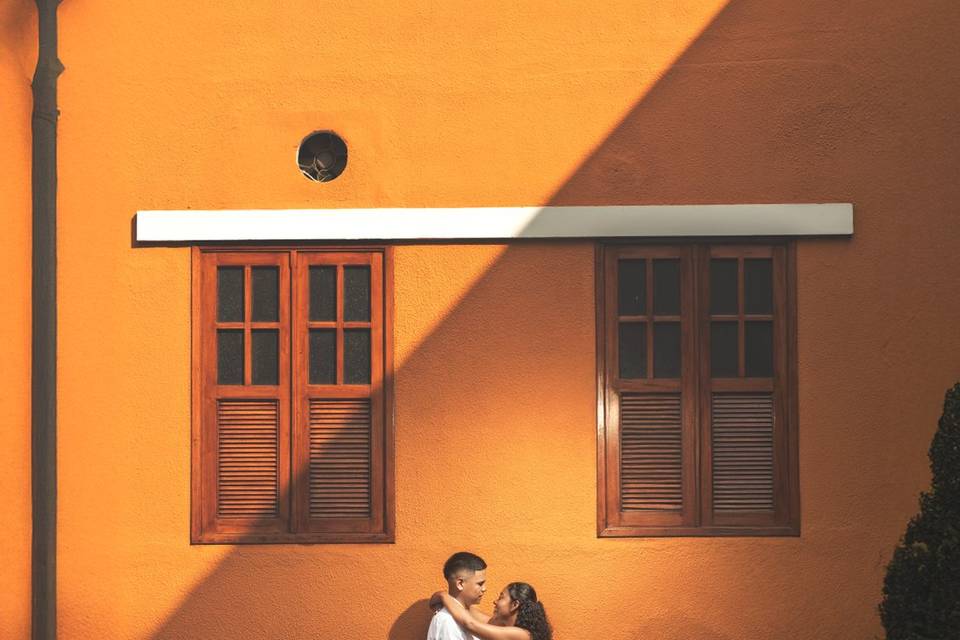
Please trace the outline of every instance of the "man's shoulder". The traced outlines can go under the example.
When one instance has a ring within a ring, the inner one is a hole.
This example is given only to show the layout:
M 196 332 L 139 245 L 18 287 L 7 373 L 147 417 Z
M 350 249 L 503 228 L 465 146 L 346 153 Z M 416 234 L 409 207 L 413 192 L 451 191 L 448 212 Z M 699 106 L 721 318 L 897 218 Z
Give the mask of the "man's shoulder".
M 440 609 L 436 609 L 432 617 L 431 626 L 444 618 L 452 618 L 449 612 L 446 608 L 441 607 Z
M 432 629 L 449 626 L 458 627 L 456 622 L 450 612 L 445 608 L 440 608 L 434 615 L 431 621 L 430 628 Z
M 446 608 L 442 608 L 434 614 L 430 624 L 427 636 L 427 640 L 459 640 L 472 637 L 464 632 Z

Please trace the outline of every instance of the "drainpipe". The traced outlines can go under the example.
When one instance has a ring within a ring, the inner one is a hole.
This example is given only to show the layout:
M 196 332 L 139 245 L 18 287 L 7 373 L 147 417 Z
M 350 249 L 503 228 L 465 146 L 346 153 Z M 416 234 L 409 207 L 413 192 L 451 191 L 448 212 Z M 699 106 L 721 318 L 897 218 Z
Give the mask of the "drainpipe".
M 57 122 L 57 78 L 63 70 L 57 51 L 57 10 L 60 0 L 36 0 L 39 16 L 39 56 L 33 82 L 32 147 L 32 387 L 32 640 L 55 640 L 57 631 L 56 608 L 56 521 L 57 514 L 56 363 L 57 347 L 56 264 Z

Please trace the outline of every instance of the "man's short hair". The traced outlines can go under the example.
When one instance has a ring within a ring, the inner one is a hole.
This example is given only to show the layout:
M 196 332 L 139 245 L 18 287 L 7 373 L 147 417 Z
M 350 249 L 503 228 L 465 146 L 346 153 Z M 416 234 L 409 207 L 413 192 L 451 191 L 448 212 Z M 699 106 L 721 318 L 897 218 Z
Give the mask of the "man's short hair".
M 443 569 L 444 577 L 449 580 L 454 578 L 460 571 L 468 571 L 472 574 L 478 571 L 484 570 L 487 566 L 484 560 L 478 556 L 469 552 L 462 551 L 453 554 L 445 563 Z

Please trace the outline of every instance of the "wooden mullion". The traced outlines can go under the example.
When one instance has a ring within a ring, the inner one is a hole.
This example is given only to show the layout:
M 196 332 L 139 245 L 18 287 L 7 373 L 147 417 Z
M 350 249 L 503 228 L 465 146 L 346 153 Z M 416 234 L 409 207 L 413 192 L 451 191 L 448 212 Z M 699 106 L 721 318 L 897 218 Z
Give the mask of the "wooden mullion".
M 699 512 L 697 498 L 699 492 L 697 488 L 698 474 L 697 470 L 699 437 L 697 421 L 698 414 L 696 341 L 696 299 L 695 290 L 696 278 L 695 253 L 692 247 L 686 247 L 680 258 L 680 270 L 681 354 L 680 380 L 681 390 L 681 442 L 683 512 L 682 524 L 686 526 L 696 525 L 699 521 Z
M 606 507 L 604 517 L 604 527 L 621 525 L 620 458 L 620 426 L 619 392 L 610 382 L 619 383 L 619 329 L 616 313 L 606 312 L 611 308 L 616 310 L 617 292 L 617 268 L 619 257 L 619 251 L 608 251 L 605 258 L 604 303 L 599 312 L 606 327 L 608 337 L 605 358 L 608 382 L 605 394 L 605 408 L 606 416 L 604 449 L 606 476 L 603 480 L 605 484 Z
M 654 280 L 653 276 L 654 262 L 653 258 L 647 258 L 645 271 L 646 287 L 645 295 L 646 325 L 645 337 L 646 345 L 646 379 L 653 379 L 653 371 L 654 359 L 653 354 L 654 342 L 653 338 L 654 326 L 653 319 L 654 315 L 653 302 L 653 292 Z
M 699 525 L 705 527 L 712 526 L 712 440 L 711 421 L 712 417 L 711 400 L 714 380 L 711 375 L 711 364 L 708 346 L 711 342 L 710 291 L 710 266 L 712 255 L 711 248 L 702 246 L 698 252 L 699 261 L 698 270 L 701 286 L 697 291 L 699 304 L 697 320 L 701 351 L 698 355 L 699 370 L 697 391 L 699 412 L 697 429 L 699 438 L 698 454 L 699 458 L 697 467 L 699 491 L 698 500 Z
M 383 321 L 384 309 L 382 253 L 367 254 L 370 260 L 369 277 L 370 322 L 366 323 L 370 331 L 370 373 L 371 447 L 370 505 L 371 507 L 369 531 L 381 531 L 384 526 L 384 443 L 383 439 L 384 427 L 384 342 L 383 338 L 384 330 Z
M 336 381 L 338 385 L 342 385 L 344 378 L 344 358 L 343 347 L 344 343 L 343 326 L 343 319 L 345 303 L 343 298 L 344 290 L 344 272 L 343 265 L 337 263 L 336 267 L 336 367 Z
M 737 309 L 738 321 L 738 376 L 741 378 L 745 377 L 745 335 L 744 312 L 745 305 L 744 296 L 744 292 L 745 288 L 744 283 L 744 260 L 742 256 L 738 256 L 737 261 L 737 289 L 738 305 Z
M 290 287 L 291 307 L 291 336 L 292 342 L 291 371 L 292 387 L 291 394 L 293 414 L 292 418 L 291 449 L 291 533 L 297 534 L 307 530 L 308 493 L 305 487 L 308 483 L 309 429 L 307 384 L 309 367 L 309 298 L 309 264 L 302 260 L 299 251 L 292 251 L 291 256 L 292 282 Z
M 243 308 L 244 318 L 244 338 L 243 342 L 244 360 L 244 380 L 243 384 L 248 386 L 252 384 L 252 339 L 251 332 L 252 298 L 251 267 L 248 265 L 243 266 L 244 280 Z
M 791 529 L 793 535 L 799 535 L 801 522 L 799 483 L 799 415 L 797 403 L 798 383 L 797 318 L 797 266 L 796 243 L 790 240 L 784 249 L 785 284 L 786 288 L 784 317 L 786 326 L 785 356 L 787 365 L 784 378 L 786 407 L 784 418 L 787 433 L 786 438 L 788 451 L 786 463 L 786 468 L 789 506 L 787 527 Z
M 607 370 L 608 360 L 605 355 L 609 333 L 606 326 L 607 321 L 604 315 L 606 287 L 605 266 L 605 250 L 602 244 L 594 242 L 594 278 L 595 346 L 596 390 L 597 395 L 596 412 L 596 434 L 597 470 L 596 485 L 597 489 L 596 520 L 597 537 L 601 536 L 608 525 L 607 512 L 607 503 L 610 498 L 606 487 L 608 458 L 606 452 L 606 424 L 608 413 L 606 405 L 608 394 L 607 389 L 608 379 Z
M 280 420 L 278 472 L 279 504 L 279 513 L 282 526 L 287 533 L 293 531 L 292 514 L 293 459 L 292 450 L 292 433 L 296 425 L 296 418 L 292 404 L 293 393 L 291 375 L 291 269 L 289 252 L 278 256 L 278 322 L 265 324 L 275 324 L 278 331 L 278 396 Z
M 772 382 L 774 389 L 774 450 L 773 454 L 774 476 L 774 496 L 775 522 L 783 526 L 789 522 L 790 497 L 789 476 L 789 432 L 787 428 L 788 394 L 787 355 L 788 339 L 785 319 L 787 306 L 786 293 L 787 283 L 784 247 L 777 247 L 772 255 L 773 315 L 773 377 Z

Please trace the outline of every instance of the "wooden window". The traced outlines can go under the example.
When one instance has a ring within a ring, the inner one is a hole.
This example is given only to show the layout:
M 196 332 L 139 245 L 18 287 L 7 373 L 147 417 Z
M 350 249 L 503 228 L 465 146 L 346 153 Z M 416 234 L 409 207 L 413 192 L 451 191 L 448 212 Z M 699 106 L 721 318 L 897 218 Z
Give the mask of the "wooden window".
M 725 535 L 799 535 L 799 505 L 795 386 L 795 322 L 793 249 L 788 245 L 605 245 L 598 250 L 597 286 L 598 330 L 598 536 Z
M 391 327 L 392 299 L 389 248 L 351 250 L 295 249 L 193 249 L 193 333 L 192 542 L 201 543 L 393 542 L 393 429 L 391 419 Z

